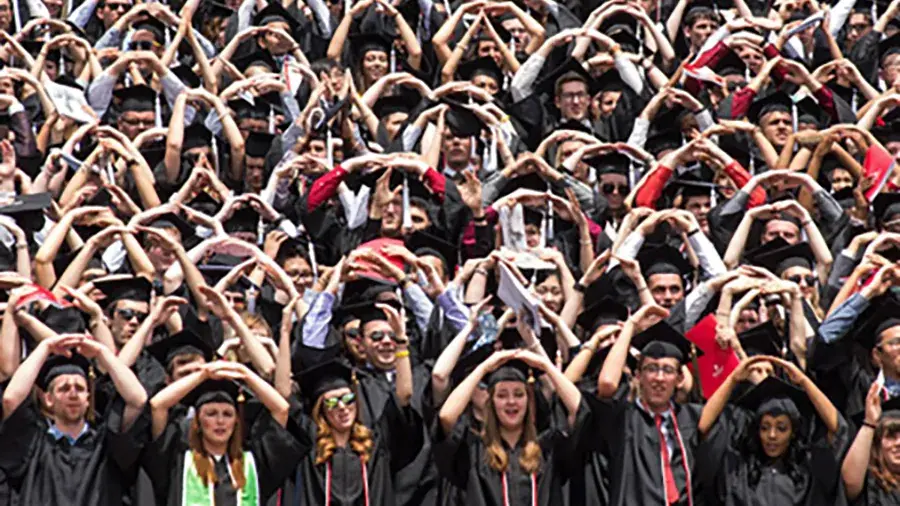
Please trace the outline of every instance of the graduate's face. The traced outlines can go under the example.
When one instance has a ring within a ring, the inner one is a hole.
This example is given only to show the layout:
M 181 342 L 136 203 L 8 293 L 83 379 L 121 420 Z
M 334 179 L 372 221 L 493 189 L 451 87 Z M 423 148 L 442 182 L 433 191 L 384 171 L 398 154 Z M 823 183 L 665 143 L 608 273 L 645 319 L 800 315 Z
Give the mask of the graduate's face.
M 834 168 L 830 177 L 831 180 L 832 190 L 836 192 L 840 190 L 852 187 L 854 183 L 853 177 L 850 172 L 843 168 Z
M 104 27 L 108 29 L 126 12 L 132 7 L 131 1 L 113 0 L 101 1 L 96 10 L 97 17 L 103 22 Z
M 364 56 L 362 62 L 362 71 L 367 81 L 371 83 L 376 81 L 387 74 L 389 62 L 389 56 L 387 52 L 378 50 L 369 50 Z
M 148 237 L 146 249 L 149 258 L 157 273 L 161 273 L 165 271 L 174 264 L 177 258 L 174 251 L 170 249 L 163 243 L 154 237 Z M 166 235 L 170 237 L 177 242 L 181 243 L 181 235 L 179 230 L 174 227 L 166 227 L 162 229 Z
M 263 180 L 265 165 L 265 157 L 253 157 L 247 156 L 245 160 L 245 181 L 248 191 L 255 193 L 261 192 L 264 182 Z
M 519 381 L 500 381 L 493 387 L 493 393 L 491 398 L 497 419 L 501 427 L 508 429 L 517 429 L 523 427 L 527 409 L 527 394 L 526 385 Z
M 442 152 L 448 165 L 452 167 L 461 167 L 463 168 L 469 164 L 471 151 L 471 137 L 458 137 L 451 134 L 448 129 L 443 137 L 442 144 Z
M 607 200 L 610 209 L 614 211 L 618 211 L 622 209 L 625 198 L 629 192 L 628 178 L 623 174 L 608 173 L 600 175 L 599 188 Z
M 365 348 L 362 342 L 362 337 L 360 333 L 360 320 L 353 320 L 344 325 L 342 330 L 342 334 L 346 350 L 348 351 L 352 358 L 354 363 L 365 363 L 367 359 Z
M 787 452 L 793 432 L 792 423 L 788 415 L 783 414 L 776 416 L 766 414 L 760 419 L 759 432 L 760 442 L 766 456 L 773 459 L 781 457 Z
M 497 64 L 502 66 L 502 55 L 496 43 L 492 40 L 482 40 L 478 42 L 476 53 L 478 58 L 492 58 Z
M 422 231 L 426 229 L 431 225 L 431 221 L 426 210 L 422 207 L 418 205 L 411 205 L 409 209 L 411 218 L 413 231 Z
M 764 115 L 760 120 L 760 124 L 763 135 L 777 148 L 780 148 L 786 144 L 789 137 L 793 130 L 792 114 L 785 111 L 773 111 Z
M 900 164 L 900 141 L 889 141 L 884 144 L 886 149 L 891 155 L 894 159 L 895 163 Z
M 396 234 L 399 230 L 402 223 L 402 197 L 398 194 L 385 204 L 382 209 L 382 233 L 387 235 L 392 234 Z
M 708 17 L 700 17 L 693 22 L 689 27 L 685 28 L 685 36 L 691 47 L 691 49 L 695 51 L 701 47 L 709 36 L 718 28 L 718 23 L 714 20 Z
M 604 91 L 598 98 L 598 109 L 601 117 L 608 117 L 613 113 L 622 94 L 622 91 Z
M 848 50 L 861 37 L 869 33 L 872 27 L 871 18 L 867 13 L 852 13 L 849 18 L 847 25 L 848 30 L 846 38 Z
M 366 323 L 363 329 L 363 341 L 366 351 L 366 357 L 370 364 L 378 369 L 387 370 L 393 369 L 396 359 L 396 345 L 389 335 L 393 333 L 392 329 L 386 320 L 376 320 Z M 377 341 L 373 339 L 373 334 L 380 331 L 382 338 Z
M 500 25 L 509 32 L 516 43 L 516 47 L 524 49 L 531 41 L 531 36 L 522 23 L 517 17 L 504 20 Z
M 676 274 L 670 274 L 660 273 L 658 274 L 653 274 L 647 277 L 648 288 L 655 302 L 666 309 L 670 309 L 683 299 L 684 295 L 683 281 L 680 275 Z
M 201 432 L 203 439 L 217 446 L 227 445 L 231 437 L 234 432 L 237 421 L 237 413 L 234 406 L 225 402 L 211 402 L 202 405 L 199 409 L 197 414 Z
M 882 66 L 881 77 L 889 86 L 894 83 L 900 75 L 900 53 L 895 53 L 887 56 L 882 60 Z
M 400 128 L 407 119 L 409 115 L 405 112 L 395 112 L 388 115 L 383 119 L 383 125 L 390 139 L 393 140 L 398 132 Z
M 345 387 L 328 391 L 322 394 L 322 411 L 328 424 L 335 432 L 342 433 L 346 433 L 350 431 L 357 416 L 357 407 L 355 402 L 343 402 L 347 395 L 352 393 L 351 389 Z M 323 401 L 327 399 L 338 399 L 334 406 L 330 408 Z
M 796 224 L 786 220 L 772 219 L 767 222 L 764 229 L 762 242 L 766 243 L 778 237 L 782 238 L 790 245 L 797 244 L 800 240 L 800 231 Z
M 880 365 L 886 375 L 894 379 L 900 378 L 900 326 L 895 326 L 882 331 L 878 338 L 878 346 L 872 351 L 876 359 L 876 363 Z
M 795 266 L 787 269 L 782 273 L 781 278 L 798 284 L 804 298 L 808 300 L 814 296 L 817 286 L 817 281 L 815 273 L 811 270 L 802 266 Z
M 475 86 L 484 90 L 491 95 L 496 95 L 500 90 L 500 84 L 493 77 L 481 74 L 472 77 L 471 81 Z
M 46 5 L 49 12 L 51 18 L 58 18 L 61 12 L 63 3 L 62 0 L 43 0 L 44 4 Z
M 563 120 L 574 120 L 579 121 L 585 118 L 590 104 L 590 95 L 586 83 L 580 80 L 572 80 L 561 84 L 557 92 L 554 100 Z
M 754 309 L 743 309 L 740 314 L 738 320 L 735 325 L 735 332 L 739 334 L 759 324 L 759 315 Z
M 881 454 L 887 469 L 891 471 L 895 476 L 900 474 L 900 431 L 896 430 L 884 430 L 880 440 Z M 892 425 L 896 425 L 896 418 L 891 420 Z
M 271 32 L 267 32 L 263 36 L 264 47 L 268 49 L 272 54 L 278 56 L 283 55 L 288 52 L 293 42 L 285 40 L 285 39 Z M 284 21 L 273 21 L 266 24 L 266 28 L 278 29 L 290 34 L 291 32 L 290 24 Z
M 118 129 L 132 141 L 141 133 L 155 126 L 156 115 L 154 111 L 140 111 L 130 110 L 122 113 L 117 120 Z
M 641 398 L 642 402 L 652 410 L 658 410 L 665 409 L 675 393 L 676 388 L 683 378 L 678 360 L 674 358 L 655 358 L 645 357 L 641 360 L 639 379 Z
M 734 182 L 724 172 L 716 175 L 714 182 L 718 185 L 720 193 L 722 194 L 725 199 L 729 199 L 734 196 L 737 190 Z
M 561 142 L 558 146 L 557 151 L 556 166 L 562 164 L 566 159 L 577 151 L 581 147 L 587 143 L 579 139 L 573 139 Z M 583 161 L 579 160 L 576 165 L 574 171 L 574 177 L 580 181 L 587 183 L 588 179 L 589 166 Z
M 119 300 L 114 305 L 114 310 L 112 314 L 110 329 L 117 344 L 123 345 L 129 341 L 145 318 L 148 316 L 149 308 L 149 304 L 146 302 L 130 300 Z
M 708 233 L 709 231 L 707 215 L 711 209 L 711 198 L 707 195 L 700 196 L 693 196 L 686 199 L 685 209 L 692 213 L 699 223 L 701 229 L 704 233 Z
M 532 224 L 525 224 L 526 243 L 529 248 L 536 248 L 539 246 L 541 237 L 541 229 L 539 226 Z
M 176 381 L 197 371 L 204 365 L 206 364 L 206 360 L 202 355 L 196 354 L 182 354 L 174 357 L 170 363 L 171 372 L 169 375 L 170 383 Z
M 562 290 L 562 286 L 559 277 L 555 275 L 550 275 L 544 281 L 537 285 L 535 289 L 542 302 L 552 311 L 558 314 L 561 312 L 564 301 L 564 296 Z
M 307 260 L 301 256 L 295 256 L 287 259 L 282 266 L 285 272 L 291 279 L 295 287 L 302 296 L 306 289 L 312 286 L 313 280 L 313 274 L 311 266 Z
M 753 364 L 748 367 L 748 381 L 755 385 L 760 383 L 768 377 L 774 375 L 774 367 L 769 361 L 762 361 Z
M 12 22 L 12 12 L 11 7 L 10 0 L 0 0 L 0 30 L 9 32 L 10 27 Z
M 54 420 L 65 423 L 76 423 L 83 420 L 89 407 L 89 390 L 86 378 L 77 374 L 65 374 L 57 377 L 52 381 L 48 391 L 45 395 L 45 399 Z

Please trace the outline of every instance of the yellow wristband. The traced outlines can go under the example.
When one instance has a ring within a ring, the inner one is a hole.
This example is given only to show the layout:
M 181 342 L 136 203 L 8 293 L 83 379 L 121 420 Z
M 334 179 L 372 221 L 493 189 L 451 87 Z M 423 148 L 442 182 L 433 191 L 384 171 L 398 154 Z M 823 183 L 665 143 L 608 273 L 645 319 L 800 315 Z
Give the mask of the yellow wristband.
M 410 354 L 409 350 L 400 350 L 402 351 L 397 351 L 395 355 L 397 359 L 401 358 L 405 358 L 409 356 Z

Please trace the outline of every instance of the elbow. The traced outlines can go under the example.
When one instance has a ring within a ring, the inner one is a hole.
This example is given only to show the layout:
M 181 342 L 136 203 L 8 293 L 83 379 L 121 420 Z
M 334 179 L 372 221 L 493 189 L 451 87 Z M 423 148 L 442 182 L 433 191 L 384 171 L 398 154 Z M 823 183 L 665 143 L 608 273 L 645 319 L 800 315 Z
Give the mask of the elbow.
M 409 45 L 414 47 L 407 47 L 407 58 L 416 60 L 416 61 L 420 60 L 423 56 L 423 50 L 419 44 Z
M 19 403 L 13 399 L 13 396 L 6 392 L 3 397 L 2 402 L 3 418 L 4 420 L 10 416 L 17 408 Z
M 598 379 L 597 388 L 597 393 L 599 397 L 604 398 L 608 398 L 613 396 L 618 388 L 618 384 L 611 381 L 602 377 Z

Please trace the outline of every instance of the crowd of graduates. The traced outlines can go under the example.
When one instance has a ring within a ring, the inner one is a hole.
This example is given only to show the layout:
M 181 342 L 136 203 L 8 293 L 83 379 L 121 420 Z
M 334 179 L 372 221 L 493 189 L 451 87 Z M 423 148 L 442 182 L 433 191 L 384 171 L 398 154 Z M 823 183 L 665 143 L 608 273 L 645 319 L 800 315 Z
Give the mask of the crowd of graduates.
M 900 0 L 355 0 L 0 0 L 0 506 L 420 506 L 864 506 L 900 505 Z

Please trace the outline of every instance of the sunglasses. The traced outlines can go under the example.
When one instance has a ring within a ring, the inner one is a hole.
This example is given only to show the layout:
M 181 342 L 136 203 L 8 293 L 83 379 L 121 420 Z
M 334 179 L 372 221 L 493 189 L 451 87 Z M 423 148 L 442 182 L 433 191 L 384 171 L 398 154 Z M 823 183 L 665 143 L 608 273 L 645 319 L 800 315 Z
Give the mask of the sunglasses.
M 329 410 L 335 409 L 340 405 L 348 407 L 356 403 L 356 396 L 353 392 L 342 395 L 344 396 L 338 396 L 327 398 L 323 400 L 324 407 Z
M 129 44 L 129 50 L 142 50 L 146 51 L 151 50 L 158 46 L 159 44 L 153 41 L 134 41 Z
M 371 333 L 369 338 L 374 341 L 380 341 L 386 338 L 390 338 L 393 342 L 399 343 L 401 342 L 398 338 L 397 334 L 391 331 L 376 331 Z
M 131 320 L 133 318 L 137 318 L 140 323 L 148 317 L 148 313 L 144 312 L 140 312 L 132 309 L 121 309 L 117 310 L 117 314 L 122 318 L 127 321 Z
M 111 10 L 115 10 L 126 11 L 130 9 L 131 5 L 123 3 L 106 3 L 99 6 L 101 8 L 106 7 Z
M 601 189 L 604 194 L 611 194 L 615 191 L 622 195 L 629 193 L 630 187 L 626 184 L 621 184 L 605 183 L 601 185 Z
M 348 329 L 343 332 L 345 337 L 353 339 L 356 339 L 360 337 L 360 331 L 357 327 L 353 329 Z
M 801 280 L 805 281 L 807 286 L 812 286 L 816 284 L 817 280 L 816 276 L 811 274 L 812 275 L 798 275 L 788 276 L 787 280 L 797 284 L 801 284 Z

